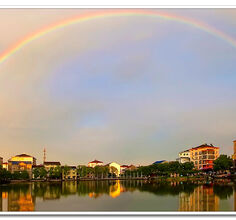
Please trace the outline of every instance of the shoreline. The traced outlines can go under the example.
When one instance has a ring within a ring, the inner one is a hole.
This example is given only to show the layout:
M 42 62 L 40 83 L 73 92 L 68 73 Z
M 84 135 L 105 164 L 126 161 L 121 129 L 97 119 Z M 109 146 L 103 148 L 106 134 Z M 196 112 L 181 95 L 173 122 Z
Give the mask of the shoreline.
M 6 183 L 4 183 L 0 184 L 0 185 L 7 184 L 27 183 L 35 182 L 50 183 L 54 183 L 71 182 L 90 181 L 114 181 L 118 180 L 125 181 L 131 181 L 140 180 L 147 181 L 170 182 L 174 182 L 172 181 L 178 182 L 197 181 L 220 181 L 224 180 L 228 181 L 233 182 L 236 180 L 236 176 L 231 177 L 227 177 L 213 178 L 207 176 L 205 177 L 153 177 L 149 178 L 145 177 L 135 178 L 91 178 L 85 178 L 74 180 L 68 180 L 56 179 L 46 180 L 40 179 L 34 180 L 36 179 L 28 180 L 12 180 Z

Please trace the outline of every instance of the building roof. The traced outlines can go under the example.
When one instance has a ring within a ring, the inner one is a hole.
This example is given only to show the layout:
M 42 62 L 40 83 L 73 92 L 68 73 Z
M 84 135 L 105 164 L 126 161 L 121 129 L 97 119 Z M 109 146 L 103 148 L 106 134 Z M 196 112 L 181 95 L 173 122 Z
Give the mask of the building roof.
M 60 166 L 62 164 L 59 162 L 51 162 L 53 161 L 49 162 L 48 161 L 43 163 L 45 164 L 43 165 L 56 165 Z
M 128 168 L 130 166 L 126 165 L 122 165 L 119 167 L 124 168 Z
M 94 161 L 88 162 L 91 163 L 104 163 L 101 161 L 99 161 L 95 159 Z
M 24 153 L 22 154 L 17 155 L 14 157 L 30 157 L 35 158 L 32 156 L 28 155 Z
M 189 150 L 183 150 L 185 151 L 181 151 L 179 154 L 187 152 L 189 152 Z
M 72 169 L 76 169 L 78 167 L 74 166 L 66 166 Z M 62 166 L 63 169 L 65 166 Z
M 159 164 L 165 162 L 167 160 L 160 160 L 162 161 L 157 161 L 152 164 Z
M 39 165 L 34 165 L 31 167 L 36 168 L 40 168 L 45 166 L 41 164 Z
M 195 147 L 191 148 L 190 150 L 204 148 L 208 148 L 219 149 L 219 147 L 216 147 L 211 144 L 210 145 L 206 144 L 202 144 L 202 145 Z

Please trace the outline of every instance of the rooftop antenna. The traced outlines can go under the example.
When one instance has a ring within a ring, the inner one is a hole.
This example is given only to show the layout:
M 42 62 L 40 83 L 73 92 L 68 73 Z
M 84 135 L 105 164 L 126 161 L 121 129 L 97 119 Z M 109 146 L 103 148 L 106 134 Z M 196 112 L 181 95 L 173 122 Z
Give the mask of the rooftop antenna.
M 44 148 L 43 153 L 43 165 L 45 163 L 46 159 L 46 148 Z

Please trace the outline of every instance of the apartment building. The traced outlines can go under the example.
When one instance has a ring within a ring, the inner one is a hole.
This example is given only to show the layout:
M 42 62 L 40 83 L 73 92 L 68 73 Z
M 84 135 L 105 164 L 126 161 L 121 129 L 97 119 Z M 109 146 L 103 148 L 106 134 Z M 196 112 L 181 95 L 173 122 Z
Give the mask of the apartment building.
M 62 168 L 62 179 L 65 180 L 77 180 L 77 170 L 76 166 L 68 166 L 69 169 L 67 173 L 65 174 L 63 167 L 64 168 L 63 166 Z
M 197 147 L 192 147 L 194 148 L 189 149 L 190 157 L 190 161 L 192 161 L 193 162 L 196 169 L 202 170 L 206 170 L 213 169 L 213 163 L 219 156 L 219 147 L 216 147 L 211 144 L 212 145 L 204 144 Z

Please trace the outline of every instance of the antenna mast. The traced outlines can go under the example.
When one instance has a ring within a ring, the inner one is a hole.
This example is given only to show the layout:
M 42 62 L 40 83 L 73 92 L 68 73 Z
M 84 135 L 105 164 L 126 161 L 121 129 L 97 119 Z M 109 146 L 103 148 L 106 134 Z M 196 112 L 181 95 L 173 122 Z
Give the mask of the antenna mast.
M 44 148 L 43 153 L 44 154 L 43 157 L 43 165 L 45 163 L 46 159 L 46 148 Z

